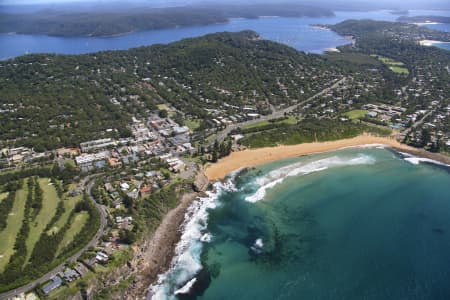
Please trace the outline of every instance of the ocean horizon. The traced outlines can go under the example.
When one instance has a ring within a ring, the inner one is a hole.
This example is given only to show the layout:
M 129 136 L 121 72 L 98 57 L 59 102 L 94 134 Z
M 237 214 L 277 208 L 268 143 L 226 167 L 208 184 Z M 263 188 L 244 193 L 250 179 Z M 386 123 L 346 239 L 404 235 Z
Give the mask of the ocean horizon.
M 347 149 L 274 162 L 232 174 L 225 181 L 215 183 L 215 189 L 192 205 L 171 267 L 151 289 L 154 299 L 291 299 L 295 298 L 320 299 L 449 299 L 450 291 L 447 281 L 450 276 L 450 241 L 447 236 L 450 232 L 450 173 L 448 167 L 407 156 L 382 147 Z

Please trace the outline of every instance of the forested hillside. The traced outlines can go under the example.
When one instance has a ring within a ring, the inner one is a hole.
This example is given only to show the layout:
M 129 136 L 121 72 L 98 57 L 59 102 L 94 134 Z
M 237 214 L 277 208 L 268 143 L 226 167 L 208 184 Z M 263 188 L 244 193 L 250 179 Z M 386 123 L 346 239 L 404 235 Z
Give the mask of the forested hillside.
M 209 114 L 211 109 L 234 109 L 230 105 L 238 106 L 249 105 L 262 114 L 270 112 L 272 106 L 284 106 L 305 98 L 314 93 L 331 80 L 340 76 L 340 70 L 325 61 L 321 56 L 304 54 L 284 45 L 259 39 L 256 33 L 248 31 L 239 33 L 219 33 L 166 45 L 158 45 L 122 51 L 111 51 L 85 55 L 70 56 L 66 55 L 29 55 L 6 61 L 0 62 L 0 139 L 16 145 L 27 145 L 37 150 L 50 149 L 63 145 L 70 146 L 92 138 L 128 136 L 126 126 L 133 115 L 142 115 L 155 108 L 155 104 L 168 102 L 185 114 L 203 118 Z
M 220 33 L 184 40 L 171 44 L 137 48 L 124 51 L 109 51 L 83 55 L 28 55 L 0 63 L 0 145 L 30 146 L 39 151 L 64 146 L 74 146 L 85 140 L 107 137 L 127 137 L 131 133 L 127 128 L 132 116 L 144 117 L 157 108 L 157 104 L 170 104 L 176 111 L 179 118 L 200 120 L 199 129 L 212 127 L 214 118 L 221 116 L 246 116 L 247 111 L 264 115 L 305 100 L 345 76 L 348 82 L 353 81 L 354 86 L 347 86 L 351 92 L 338 100 L 344 104 L 350 99 L 358 107 L 367 102 L 378 102 L 402 105 L 410 111 L 427 109 L 433 101 L 440 101 L 440 110 L 446 105 L 445 95 L 449 93 L 449 56 L 447 51 L 432 47 L 421 47 L 417 41 L 423 38 L 446 38 L 449 34 L 421 28 L 414 25 L 363 20 L 359 21 L 346 21 L 330 27 L 339 33 L 355 37 L 355 43 L 341 48 L 342 54 L 325 56 L 306 54 L 284 45 L 260 39 L 255 32 Z M 393 69 L 384 62 L 390 61 L 402 65 Z
M 200 5 L 183 7 L 128 9 L 124 9 L 116 11 L 75 12 L 71 13 L 62 11 L 43 11 L 31 14 L 0 14 L 0 33 L 43 34 L 57 36 L 105 36 L 130 33 L 136 31 L 150 30 L 166 28 L 173 28 L 179 26 L 196 26 L 227 22 L 229 18 L 256 18 L 263 16 L 303 17 L 332 16 L 333 12 L 328 9 L 295 4 L 276 5 L 272 4 L 258 5 L 250 5 Z
M 328 26 L 334 31 L 342 35 L 347 35 L 354 36 L 361 40 L 365 41 L 372 38 L 382 38 L 400 41 L 407 41 L 412 42 L 424 39 L 444 41 L 450 41 L 450 33 L 431 29 L 426 27 L 422 27 L 414 24 L 409 24 L 397 22 L 378 21 L 368 20 L 347 20 L 334 25 Z

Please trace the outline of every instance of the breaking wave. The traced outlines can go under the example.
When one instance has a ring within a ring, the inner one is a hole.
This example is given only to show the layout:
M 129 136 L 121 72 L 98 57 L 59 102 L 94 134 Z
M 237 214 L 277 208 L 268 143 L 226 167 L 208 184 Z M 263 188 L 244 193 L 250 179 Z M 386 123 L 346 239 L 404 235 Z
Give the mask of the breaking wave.
M 188 209 L 185 215 L 185 220 L 182 226 L 182 234 L 180 240 L 175 249 L 175 254 L 168 271 L 158 276 L 156 283 L 149 287 L 149 292 L 146 299 L 177 299 L 177 295 L 189 293 L 190 290 L 198 281 L 196 277 L 202 269 L 201 258 L 204 243 L 209 243 L 214 237 L 207 231 L 209 210 L 217 207 L 221 203 L 217 200 L 225 192 L 236 192 L 237 190 L 234 184 L 235 178 L 240 172 L 233 172 L 225 182 L 215 182 L 213 191 L 206 192 L 207 197 L 201 197 L 194 201 Z M 376 161 L 370 156 L 361 154 L 353 158 L 347 158 L 335 156 L 310 162 L 298 162 L 272 171 L 267 174 L 256 179 L 256 183 L 258 187 L 257 191 L 252 195 L 245 197 L 245 201 L 255 202 L 264 198 L 266 190 L 280 183 L 287 177 L 307 174 L 335 167 L 351 165 L 372 164 Z M 256 253 L 260 252 L 264 246 L 263 240 L 260 238 L 256 240 L 251 248 Z
M 196 281 L 195 276 L 202 270 L 201 257 L 203 243 L 208 243 L 213 238 L 211 234 L 206 231 L 208 223 L 208 210 L 216 208 L 218 204 L 217 200 L 222 192 L 235 190 L 233 177 L 223 183 L 221 182 L 214 183 L 214 191 L 208 191 L 206 197 L 200 197 L 192 203 L 185 214 L 181 238 L 175 249 L 175 255 L 171 262 L 171 266 L 168 271 L 160 275 L 156 283 L 149 288 L 147 299 L 176 299 L 176 295 L 188 293 Z
M 246 197 L 245 200 L 249 202 L 256 202 L 262 200 L 265 196 L 267 190 L 272 188 L 286 179 L 286 178 L 294 176 L 310 174 L 310 173 L 317 172 L 331 168 L 345 166 L 356 165 L 371 164 L 375 163 L 375 159 L 368 155 L 361 154 L 353 158 L 347 158 L 336 156 L 326 158 L 309 162 L 299 162 L 271 171 L 267 175 L 257 178 L 255 182 L 259 187 L 255 193 Z
M 399 152 L 400 154 L 404 156 L 404 160 L 412 164 L 417 165 L 422 162 L 429 163 L 442 166 L 449 167 L 450 167 L 450 165 L 434 160 L 427 158 L 417 157 L 407 153 L 401 152 Z

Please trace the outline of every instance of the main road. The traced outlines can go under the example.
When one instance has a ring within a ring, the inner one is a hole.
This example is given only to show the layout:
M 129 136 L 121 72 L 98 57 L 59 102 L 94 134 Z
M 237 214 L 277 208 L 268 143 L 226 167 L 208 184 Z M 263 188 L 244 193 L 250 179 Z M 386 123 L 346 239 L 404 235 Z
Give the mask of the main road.
M 105 233 L 105 229 L 107 225 L 107 213 L 104 206 L 98 204 L 92 196 L 91 191 L 95 181 L 91 179 L 100 174 L 96 174 L 85 177 L 80 184 L 87 193 L 89 198 L 94 204 L 99 212 L 100 216 L 100 225 L 98 231 L 88 244 L 87 244 L 75 254 L 67 259 L 62 263 L 49 272 L 37 279 L 25 285 L 10 291 L 2 293 L 0 293 L 0 299 L 6 299 L 11 298 L 22 293 L 25 293 L 33 289 L 37 286 L 42 284 L 54 277 L 55 275 L 64 270 L 67 263 L 75 262 L 79 257 L 91 247 L 95 247 L 97 244 L 101 236 Z
M 240 127 L 241 127 L 258 123 L 262 121 L 267 121 L 277 119 L 282 117 L 286 114 L 291 112 L 298 108 L 299 106 L 304 105 L 322 95 L 337 87 L 341 83 L 345 82 L 346 78 L 344 77 L 333 84 L 305 100 L 283 109 L 274 111 L 271 114 L 262 116 L 259 118 L 246 121 L 229 125 L 224 129 L 222 131 L 218 132 L 216 138 L 209 143 L 208 146 L 213 144 L 215 140 L 220 142 L 224 140 L 228 135 L 232 131 Z

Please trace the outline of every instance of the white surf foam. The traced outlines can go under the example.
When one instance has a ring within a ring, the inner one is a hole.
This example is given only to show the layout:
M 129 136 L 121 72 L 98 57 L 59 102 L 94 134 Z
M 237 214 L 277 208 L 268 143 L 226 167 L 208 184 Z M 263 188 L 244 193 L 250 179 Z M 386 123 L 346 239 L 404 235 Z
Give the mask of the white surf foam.
M 422 162 L 425 162 L 443 166 L 450 167 L 450 165 L 434 160 L 426 158 L 418 157 L 415 156 L 411 154 L 404 152 L 397 152 L 404 156 L 404 160 L 412 164 L 417 165 Z
M 445 166 L 450 167 L 450 165 L 444 164 L 446 163 L 441 163 L 441 162 L 426 158 L 417 157 L 411 156 L 412 157 L 408 157 L 404 158 L 404 160 L 411 163 L 412 164 L 417 165 L 422 162 L 426 162 L 435 164 Z
M 212 239 L 212 235 L 209 233 L 205 233 L 200 239 L 202 242 L 209 243 Z
M 261 253 L 264 246 L 264 244 L 262 238 L 257 238 L 255 242 L 250 248 L 252 250 L 256 253 L 259 254 Z
M 184 294 L 188 293 L 197 280 L 197 278 L 194 278 L 188 282 L 181 288 L 174 292 L 174 295 Z
M 366 144 L 355 146 L 351 146 L 346 148 L 352 148 L 369 149 L 373 148 L 380 149 L 385 149 L 387 146 L 384 144 L 374 143 L 376 144 Z
M 214 190 L 211 192 L 207 192 L 207 197 L 200 198 L 193 202 L 185 214 L 185 220 L 182 227 L 182 234 L 180 240 L 175 249 L 175 255 L 171 262 L 171 266 L 168 271 L 163 274 L 159 275 L 157 282 L 149 288 L 149 293 L 146 299 L 175 299 L 176 294 L 186 293 L 196 283 L 195 276 L 202 268 L 200 256 L 202 252 L 203 243 L 211 241 L 212 235 L 205 232 L 208 223 L 208 210 L 218 207 L 217 199 L 223 191 L 235 190 L 233 182 L 234 178 L 230 178 L 225 182 L 218 182 L 214 184 Z
M 314 161 L 305 163 L 306 162 L 298 162 L 272 171 L 256 180 L 256 183 L 259 187 L 257 191 L 252 195 L 246 197 L 245 200 L 249 202 L 257 202 L 264 198 L 267 190 L 272 188 L 289 177 L 309 174 L 315 172 L 317 172 L 331 168 L 336 167 L 353 165 L 372 164 L 376 161 L 374 158 L 368 155 L 361 154 L 356 157 L 350 158 L 335 156 Z

